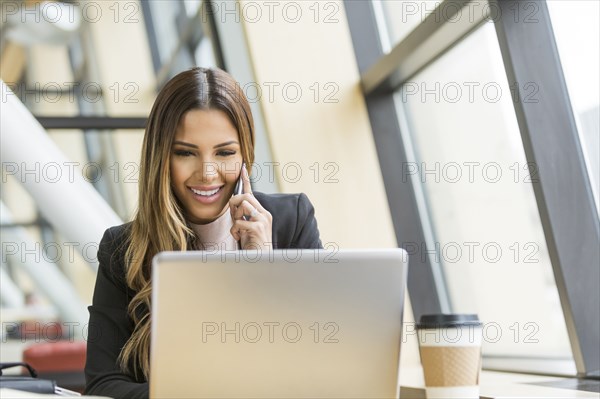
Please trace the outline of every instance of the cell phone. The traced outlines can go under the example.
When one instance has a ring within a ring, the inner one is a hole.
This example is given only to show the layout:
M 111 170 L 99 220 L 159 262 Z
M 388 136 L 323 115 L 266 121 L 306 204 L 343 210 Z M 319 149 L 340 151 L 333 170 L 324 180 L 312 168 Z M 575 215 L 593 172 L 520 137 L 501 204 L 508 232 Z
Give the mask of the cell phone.
M 245 168 L 245 164 L 246 163 L 242 162 L 241 170 L 240 171 L 240 175 L 236 184 L 234 191 L 234 195 L 239 195 L 243 193 L 243 183 L 242 178 L 243 169 Z
M 243 193 L 243 180 L 242 182 L 243 177 L 242 174 L 245 167 L 245 163 L 243 162 L 242 161 L 242 166 L 240 171 L 240 175 L 236 184 L 233 195 L 239 195 Z M 243 216 L 241 217 L 245 220 L 249 220 L 249 216 Z M 240 246 L 241 248 L 241 243 Z

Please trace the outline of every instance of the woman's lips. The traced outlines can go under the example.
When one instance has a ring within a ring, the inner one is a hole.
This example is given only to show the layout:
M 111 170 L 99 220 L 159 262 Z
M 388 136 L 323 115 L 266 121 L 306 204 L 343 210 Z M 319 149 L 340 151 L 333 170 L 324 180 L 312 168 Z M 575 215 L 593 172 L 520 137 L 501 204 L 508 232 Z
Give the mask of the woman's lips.
M 218 201 L 222 194 L 224 185 L 220 187 L 210 190 L 204 190 L 206 189 L 201 190 L 193 188 L 189 188 L 190 191 L 194 199 L 201 203 L 208 204 Z M 212 192 L 216 190 L 213 194 Z

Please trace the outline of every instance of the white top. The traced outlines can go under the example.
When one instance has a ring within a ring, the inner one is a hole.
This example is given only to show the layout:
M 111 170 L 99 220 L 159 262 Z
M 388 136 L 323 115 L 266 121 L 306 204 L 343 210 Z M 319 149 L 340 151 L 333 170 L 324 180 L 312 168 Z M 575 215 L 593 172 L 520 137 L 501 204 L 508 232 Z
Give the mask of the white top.
M 233 225 L 233 220 L 229 210 L 212 222 L 205 224 L 196 224 L 190 223 L 198 238 L 198 248 L 205 250 L 238 250 L 239 246 L 238 243 L 231 234 L 230 230 Z

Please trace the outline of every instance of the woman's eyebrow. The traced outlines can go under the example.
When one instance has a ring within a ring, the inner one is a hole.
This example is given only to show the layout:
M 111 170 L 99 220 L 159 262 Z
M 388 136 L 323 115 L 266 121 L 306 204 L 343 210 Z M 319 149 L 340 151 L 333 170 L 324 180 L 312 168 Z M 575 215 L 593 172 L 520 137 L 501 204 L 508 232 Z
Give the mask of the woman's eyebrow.
M 180 141 L 174 141 L 173 144 L 177 144 L 193 148 L 198 148 L 197 146 L 193 144 Z
M 238 142 L 234 140 L 235 141 L 230 141 L 216 145 L 212 148 L 216 148 L 214 149 L 225 146 L 232 144 L 238 144 Z
M 173 142 L 173 144 L 177 144 L 197 149 L 199 147 L 193 144 L 180 141 L 177 140 Z M 238 144 L 238 142 L 234 140 L 235 141 L 230 141 L 219 144 L 218 144 L 213 147 L 214 149 L 226 146 L 232 144 Z

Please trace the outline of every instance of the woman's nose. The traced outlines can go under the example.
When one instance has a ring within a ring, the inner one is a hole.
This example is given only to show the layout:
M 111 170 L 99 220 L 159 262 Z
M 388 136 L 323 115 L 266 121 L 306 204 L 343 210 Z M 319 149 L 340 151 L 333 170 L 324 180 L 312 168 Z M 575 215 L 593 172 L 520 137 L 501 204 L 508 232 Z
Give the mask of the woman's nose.
M 202 165 L 201 170 L 200 172 L 202 176 L 202 180 L 207 181 L 211 181 L 215 179 L 218 175 L 218 166 L 216 163 L 212 162 L 203 162 Z

